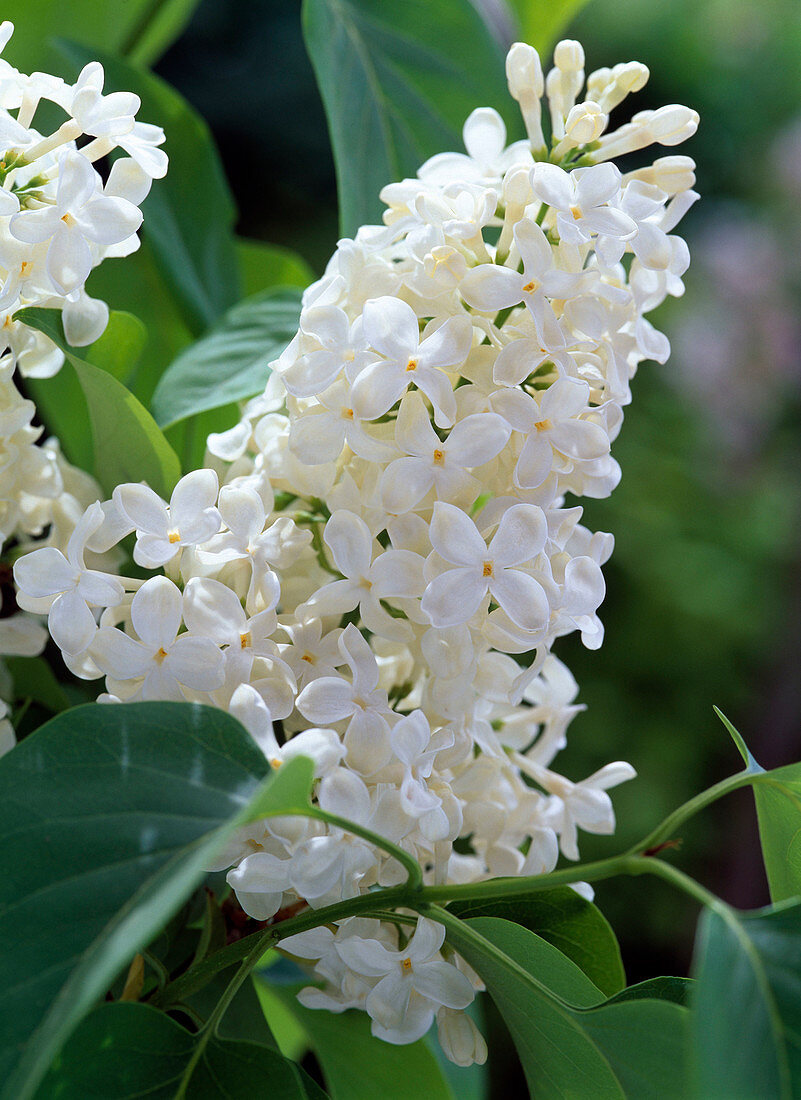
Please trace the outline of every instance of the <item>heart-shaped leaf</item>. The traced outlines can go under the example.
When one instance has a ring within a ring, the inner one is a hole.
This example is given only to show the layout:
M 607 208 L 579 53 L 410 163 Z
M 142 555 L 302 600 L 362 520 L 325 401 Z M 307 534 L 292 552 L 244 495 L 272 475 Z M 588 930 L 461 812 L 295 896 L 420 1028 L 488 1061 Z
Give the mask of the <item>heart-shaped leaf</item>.
M 462 919 L 484 916 L 493 916 L 521 925 L 546 940 L 579 966 L 603 994 L 611 996 L 624 988 L 625 980 L 619 945 L 609 923 L 598 908 L 569 887 L 557 887 L 549 890 L 530 893 L 524 897 L 487 902 L 475 901 L 451 904 L 448 910 Z
M 180 1095 L 203 1100 L 224 1097 L 228 1100 L 252 1100 L 269 1092 L 270 1100 L 320 1100 L 326 1095 L 297 1065 L 265 1046 L 252 1042 L 210 1038 L 193 1066 L 200 1039 L 167 1016 L 143 1004 L 115 1003 L 97 1008 L 80 1024 L 38 1091 L 36 1100 L 83 1100 L 91 1096 L 130 1100 L 147 1095 L 148 1100 L 173 1100 L 180 1088 L 185 1089 Z
M 31 1094 L 52 1058 L 77 1022 L 107 990 L 118 973 L 157 933 L 204 876 L 232 828 L 249 817 L 254 796 L 264 814 L 293 810 L 299 797 L 296 776 L 312 777 L 308 760 L 289 761 L 262 786 L 268 765 L 244 729 L 231 716 L 212 708 L 176 703 L 139 703 L 75 708 L 53 719 L 0 760 L 0 985 L 4 991 L 4 1009 L 0 1017 L 0 1096 L 21 1100 Z M 273 780 L 280 774 L 288 800 L 271 791 Z
M 692 1023 L 693 1057 L 697 1094 L 707 1100 L 765 1100 L 793 1100 L 801 1096 L 801 902 L 796 901 L 751 913 L 705 910 L 699 924 L 693 968 L 697 980 L 693 1000 Z
M 485 917 L 463 921 L 449 920 L 446 927 L 449 942 L 481 976 L 512 1034 L 532 1094 L 540 1100 L 590 1095 L 596 1100 L 667 1100 L 683 1100 L 687 1094 L 684 1056 L 688 1011 L 667 999 L 612 999 L 604 1003 L 601 993 L 578 967 L 546 941 L 518 925 L 496 918 Z

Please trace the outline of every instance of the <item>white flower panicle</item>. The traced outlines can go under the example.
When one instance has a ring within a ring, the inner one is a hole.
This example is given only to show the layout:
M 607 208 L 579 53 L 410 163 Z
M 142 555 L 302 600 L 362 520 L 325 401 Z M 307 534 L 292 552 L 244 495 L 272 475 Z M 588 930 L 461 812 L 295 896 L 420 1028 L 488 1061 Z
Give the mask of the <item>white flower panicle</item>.
M 154 178 L 164 177 L 167 167 L 163 130 L 135 120 L 141 101 L 132 93 L 103 93 L 104 71 L 97 61 L 85 66 L 74 85 L 46 73 L 23 74 L 0 56 L 0 551 L 12 542 L 25 546 L 49 531 L 51 580 L 37 582 L 42 597 L 54 597 L 49 621 L 52 635 L 68 654 L 80 648 L 95 628 L 91 608 L 108 595 L 109 583 L 83 572 L 82 550 L 69 535 L 86 506 L 97 499 L 99 489 L 90 478 L 66 464 L 54 440 L 39 446 L 42 429 L 33 425 L 35 406 L 20 394 L 14 376 L 45 378 L 57 374 L 65 358 L 49 337 L 16 318 L 23 308 L 40 307 L 60 310 L 66 339 L 75 347 L 90 344 L 103 333 L 110 313 L 105 302 L 90 297 L 84 289 L 88 275 L 106 257 L 123 257 L 139 247 L 140 207 Z M 49 135 L 35 128 L 41 104 L 56 105 L 64 119 Z M 98 170 L 98 162 L 116 150 L 120 152 L 104 179 Z M 13 24 L 0 22 L 0 54 L 11 39 Z M 13 615 L 18 634 L 32 624 L 23 616 Z M 114 581 L 109 591 L 121 595 L 122 587 Z M 0 632 L 0 656 L 7 651 Z
M 608 788 L 635 776 L 629 764 L 615 762 L 579 783 L 551 770 L 577 706 L 577 685 L 551 650 L 557 638 L 577 630 L 590 649 L 602 644 L 603 569 L 613 536 L 586 530 L 575 497 L 607 497 L 621 476 L 611 452 L 639 362 L 668 357 L 668 343 L 644 316 L 667 296 L 681 294 L 688 249 L 672 230 L 695 198 L 692 160 L 671 154 L 623 176 L 609 158 L 656 143 L 672 146 L 695 131 L 696 113 L 677 105 L 643 113 L 609 134 L 608 113 L 647 80 L 647 69 L 633 62 L 589 74 L 584 101 L 584 51 L 569 40 L 556 46 L 554 68 L 544 76 L 536 51 L 517 43 L 506 61 L 509 87 L 523 114 L 528 140 L 508 145 L 501 117 L 486 107 L 473 112 L 464 127 L 466 153 L 439 153 L 410 178 L 384 188 L 385 220 L 340 243 L 323 277 L 305 292 L 298 332 L 276 363 L 264 393 L 246 404 L 239 425 L 208 440 L 208 466 L 181 479 L 168 505 L 145 486 L 127 485 L 87 512 L 65 551 L 38 549 L 16 565 L 20 605 L 50 616 L 51 631 L 78 676 L 105 677 L 108 700 L 183 698 L 225 707 L 243 723 L 275 768 L 299 752 L 315 761 L 315 798 L 322 809 L 379 834 L 417 859 L 429 883 L 465 883 L 496 875 L 536 875 L 552 870 L 559 856 L 578 859 L 577 830 L 608 834 L 615 826 Z M 422 918 L 408 939 L 387 923 L 355 918 L 293 937 L 283 944 L 326 984 L 301 994 L 307 1006 L 368 1011 L 375 1034 L 395 1044 L 415 1041 L 436 1019 L 443 1048 L 457 1064 L 484 1059 L 487 1047 L 464 1012 L 477 986 L 467 967 L 444 946 L 442 928 Z M 219 861 L 244 910 L 259 921 L 301 904 L 318 907 L 403 881 L 405 871 L 391 854 L 333 825 L 293 818 L 263 821 L 240 831 Z M 135 562 L 159 573 L 145 580 L 99 574 L 85 564 L 85 552 L 103 552 L 133 532 Z M 73 214 L 77 234 L 101 196 L 88 197 Z

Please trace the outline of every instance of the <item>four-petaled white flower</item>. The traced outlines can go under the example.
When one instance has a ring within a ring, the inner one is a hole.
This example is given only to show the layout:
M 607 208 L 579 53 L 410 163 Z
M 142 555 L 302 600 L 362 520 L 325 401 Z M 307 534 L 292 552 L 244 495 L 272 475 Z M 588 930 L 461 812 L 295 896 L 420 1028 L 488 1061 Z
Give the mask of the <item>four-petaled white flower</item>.
M 145 582 L 134 596 L 130 610 L 132 626 L 138 637 L 133 637 L 116 628 L 102 626 L 96 633 L 91 653 L 98 667 L 115 680 L 123 682 L 130 681 L 137 698 L 179 700 L 186 698 L 181 687 L 197 692 L 210 692 L 220 687 L 224 679 L 224 657 L 217 645 L 209 638 L 179 633 L 183 616 L 183 597 L 178 587 L 165 577 L 157 576 Z
M 341 676 L 318 678 L 309 683 L 297 697 L 296 707 L 304 717 L 320 726 L 328 726 L 346 719 L 348 724 L 344 738 L 349 766 L 363 775 L 372 775 L 387 763 L 391 754 L 388 719 L 392 716 L 386 692 L 378 687 L 379 670 L 371 649 L 358 630 L 351 624 L 345 628 L 339 642 L 340 650 L 352 673 L 352 683 Z
M 186 547 L 205 542 L 220 531 L 221 516 L 215 505 L 218 492 L 218 478 L 212 470 L 202 469 L 191 472 L 179 480 L 172 493 L 169 506 L 147 485 L 131 483 L 116 487 L 113 496 L 114 503 L 136 531 L 137 539 L 133 556 L 136 563 L 150 569 L 164 566 Z
M 502 608 L 514 623 L 526 630 L 538 630 L 549 619 L 550 610 L 547 595 L 537 580 L 520 567 L 530 564 L 544 548 L 547 536 L 547 522 L 541 509 L 533 505 L 514 505 L 505 512 L 488 546 L 474 523 L 464 512 L 450 504 L 436 502 L 430 530 L 431 545 L 445 564 L 444 569 L 428 583 L 420 605 L 435 627 L 444 627 L 466 622 L 475 614 L 488 595 Z
M 422 1036 L 428 1030 L 439 1005 L 454 1009 L 464 1009 L 474 998 L 473 986 L 462 972 L 442 958 L 440 953 L 445 937 L 444 926 L 424 917 L 419 917 L 414 934 L 403 951 L 390 950 L 377 940 L 352 937 L 335 946 L 346 965 L 356 972 L 379 980 L 368 995 L 365 1006 L 373 1021 L 373 1034 L 392 1042 L 410 1042 Z
M 361 618 L 367 629 L 387 638 L 408 638 L 408 630 L 403 622 L 393 618 L 380 603 L 384 599 L 420 596 L 423 588 L 422 572 L 423 560 L 419 555 L 407 550 L 389 549 L 373 558 L 373 538 L 364 520 L 350 512 L 341 509 L 334 512 L 326 525 L 323 537 L 337 568 L 343 575 L 343 579 L 330 582 L 317 590 L 305 606 L 317 616 L 345 613 L 359 607 Z
M 22 593 L 36 600 L 53 596 L 48 613 L 48 628 L 52 637 L 65 654 L 74 656 L 85 651 L 95 636 L 97 625 L 91 607 L 115 607 L 123 600 L 124 588 L 116 577 L 85 567 L 84 556 L 87 542 L 103 522 L 104 516 L 100 503 L 96 503 L 89 508 L 75 528 L 67 546 L 66 556 L 54 547 L 43 547 L 19 559 L 14 566 L 15 581 Z
M 100 188 L 100 178 L 88 160 L 77 152 L 67 151 L 60 155 L 58 185 L 55 204 L 21 211 L 13 216 L 9 224 L 9 232 L 18 240 L 31 244 L 49 242 L 46 261 L 47 271 L 57 291 L 66 295 L 82 287 L 93 265 L 92 244 L 108 247 L 122 242 L 135 234 L 142 222 L 142 215 L 138 208 L 125 199 L 104 195 Z
M 637 223 L 621 210 L 611 205 L 620 195 L 621 173 L 615 165 L 607 163 L 576 169 L 569 173 L 555 165 L 542 162 L 535 164 L 531 171 L 531 186 L 536 196 L 543 202 L 557 211 L 556 224 L 560 239 L 571 244 L 584 244 L 596 234 L 624 240 L 634 237 L 637 231 Z
M 510 435 L 509 427 L 501 417 L 490 413 L 478 413 L 460 420 L 442 441 L 434 430 L 419 394 L 409 393 L 401 404 L 396 424 L 396 443 L 408 455 L 392 461 L 383 472 L 381 483 L 382 502 L 390 514 L 401 514 L 415 507 L 433 486 L 440 497 L 453 501 L 467 494 L 473 498 L 480 492 L 480 483 L 466 471 L 484 465 L 502 450 Z
M 413 382 L 428 398 L 433 406 L 436 425 L 446 427 L 453 423 L 456 410 L 452 386 L 444 372 L 463 362 L 470 348 L 472 337 L 472 327 L 467 316 L 451 317 L 421 341 L 418 318 L 410 306 L 397 298 L 381 297 L 366 302 L 363 313 L 363 329 L 365 341 L 383 357 L 364 368 L 355 379 L 351 392 L 351 404 L 356 416 L 369 420 L 382 416 L 400 399 Z

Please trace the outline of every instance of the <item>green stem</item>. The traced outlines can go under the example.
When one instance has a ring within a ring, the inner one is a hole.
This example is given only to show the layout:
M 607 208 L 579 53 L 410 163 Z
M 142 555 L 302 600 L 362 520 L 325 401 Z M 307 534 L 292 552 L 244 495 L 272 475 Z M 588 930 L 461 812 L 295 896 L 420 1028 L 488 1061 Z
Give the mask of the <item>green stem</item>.
M 251 951 L 259 951 L 259 957 L 283 939 L 311 929 L 356 915 L 368 916 L 384 907 L 411 907 L 406 885 L 369 893 L 317 909 L 309 909 L 261 932 L 254 933 L 209 955 L 194 967 L 178 977 L 152 998 L 150 1003 L 157 1007 L 164 1007 L 184 999 L 205 986 L 218 973 L 247 957 Z
M 728 905 L 684 872 L 658 858 L 640 857 L 635 857 L 643 863 L 643 872 L 652 874 L 663 879 L 678 889 L 682 890 L 700 903 L 712 909 L 729 921 L 732 910 Z
M 677 830 L 689 819 L 708 805 L 732 791 L 753 783 L 761 773 L 756 773 L 747 770 L 724 779 L 680 806 L 661 822 L 654 830 L 628 850 L 625 854 L 630 855 L 648 851 L 674 836 Z
M 730 907 L 683 872 L 653 855 L 642 855 L 671 837 L 685 821 L 714 801 L 733 790 L 758 782 L 763 774 L 746 771 L 727 778 L 679 807 L 641 841 L 622 854 L 586 864 L 579 864 L 541 875 L 489 880 L 476 883 L 422 886 L 422 869 L 408 853 L 376 834 L 342 818 L 314 808 L 312 816 L 357 835 L 386 851 L 400 862 L 408 872 L 407 882 L 401 886 L 378 890 L 315 910 L 310 909 L 260 933 L 256 933 L 217 951 L 171 982 L 152 997 L 150 1003 L 162 1007 L 179 1001 L 206 985 L 218 972 L 249 956 L 251 950 L 259 956 L 286 937 L 356 915 L 375 916 L 385 920 L 392 909 L 407 908 L 421 912 L 432 906 L 458 901 L 486 901 L 521 896 L 580 881 L 595 882 L 619 875 L 653 874 L 667 881 L 717 912 L 730 924 L 734 917 Z
M 643 873 L 638 869 L 638 857 L 631 857 L 626 854 L 587 864 L 568 867 L 543 875 L 493 879 L 475 883 L 457 884 L 447 884 L 423 887 L 416 902 L 427 903 L 448 902 L 462 900 L 491 900 L 522 895 L 551 888 L 556 885 L 571 884 L 580 881 L 597 881 L 620 874 L 634 874 Z
M 215 1033 L 218 1025 L 240 988 L 258 962 L 263 953 L 257 943 L 244 960 L 239 970 L 225 990 L 198 1036 L 196 1046 L 182 1075 L 181 1080 L 175 1095 L 175 1100 L 184 1100 L 193 1073 L 209 1041 Z

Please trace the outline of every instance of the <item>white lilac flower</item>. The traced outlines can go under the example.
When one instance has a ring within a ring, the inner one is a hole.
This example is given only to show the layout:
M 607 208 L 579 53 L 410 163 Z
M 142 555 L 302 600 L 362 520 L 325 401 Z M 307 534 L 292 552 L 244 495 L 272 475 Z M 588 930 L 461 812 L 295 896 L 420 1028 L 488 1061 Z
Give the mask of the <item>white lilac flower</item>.
M 21 227 L 25 241 L 0 231 L 0 322 L 9 350 L 0 360 L 0 537 L 45 537 L 48 543 L 16 563 L 20 606 L 50 617 L 51 632 L 76 676 L 105 678 L 105 699 L 184 698 L 222 707 L 238 718 L 274 769 L 304 754 L 314 765 L 313 799 L 321 811 L 376 833 L 417 860 L 427 883 L 468 883 L 496 875 L 541 875 L 578 854 L 578 830 L 609 834 L 615 821 L 608 789 L 635 775 L 629 764 L 614 763 L 576 784 L 555 770 L 571 719 L 582 709 L 573 675 L 550 652 L 557 638 L 577 631 L 589 649 L 602 644 L 603 567 L 612 550 L 612 536 L 582 528 L 580 497 L 607 497 L 621 476 L 611 452 L 640 362 L 666 359 L 670 346 L 645 315 L 682 287 L 689 256 L 676 225 L 696 199 L 693 161 L 671 153 L 621 173 L 609 158 L 657 144 L 672 146 L 696 129 L 696 112 L 675 105 L 642 112 L 610 133 L 608 116 L 649 77 L 644 65 L 625 63 L 585 75 L 581 44 L 564 40 L 545 74 L 535 49 L 517 42 L 506 57 L 508 86 L 523 115 L 528 140 L 507 146 L 504 124 L 493 109 L 477 107 L 464 124 L 465 152 L 443 152 L 383 190 L 385 221 L 339 243 L 322 278 L 304 292 L 298 332 L 273 365 L 263 393 L 246 403 L 236 427 L 208 438 L 207 466 L 181 478 L 168 504 L 145 485 L 123 485 L 99 505 L 95 486 L 78 488 L 54 445 L 38 446 L 32 407 L 13 385 L 13 370 L 46 376 L 61 367 L 61 352 L 13 318 L 22 304 L 55 303 L 73 343 L 92 339 L 105 325 L 105 306 L 87 297 L 81 278 L 104 257 L 136 248 L 135 210 L 165 167 L 160 128 L 135 121 L 135 96 L 104 95 L 102 68 L 88 65 L 77 84 L 0 72 L 0 141 L 38 159 L 16 166 L 0 192 L 0 225 Z M 352 918 L 290 938 L 283 947 L 313 969 L 302 1003 L 317 1009 L 368 1011 L 375 1034 L 393 1043 L 413 1042 L 436 1020 L 443 1050 L 460 1066 L 485 1059 L 486 1045 L 464 1010 L 475 994 L 461 962 L 443 953 L 443 927 L 422 917 L 408 942 L 392 923 Z M 286 905 L 317 907 L 405 881 L 406 870 L 390 853 L 336 823 L 292 817 L 253 823 L 235 833 L 218 861 L 247 914 L 266 921 Z M 117 543 L 136 530 L 134 557 L 149 579 L 115 577 Z M 70 118 L 51 135 L 32 128 L 39 99 L 57 101 Z M 116 147 L 123 151 L 102 188 L 91 164 Z M 58 255 L 69 230 L 79 262 L 70 275 Z M 32 198 L 8 182 L 26 184 L 44 170 L 47 180 Z M 53 273 L 70 295 L 56 295 Z
M 545 517 L 541 509 L 533 505 L 515 505 L 506 512 L 488 546 L 474 523 L 464 512 L 450 504 L 437 502 L 431 524 L 431 541 L 434 552 L 445 562 L 445 568 L 428 583 L 420 605 L 434 626 L 445 627 L 467 622 L 478 610 L 489 595 L 514 623 L 526 630 L 537 630 L 548 618 L 548 598 L 536 579 L 520 567 L 530 564 L 544 548 L 547 530 Z
M 352 937 L 336 945 L 339 955 L 350 969 L 367 977 L 379 979 L 368 995 L 365 1007 L 373 1022 L 373 1033 L 392 1042 L 412 1042 L 426 1033 L 439 1006 L 462 1010 L 473 1000 L 474 992 L 469 980 L 455 966 L 444 961 L 440 954 L 445 934 L 445 927 L 421 916 L 414 933 L 403 951 L 390 950 L 377 940 Z
M 86 568 L 84 561 L 87 541 L 104 520 L 100 504 L 95 504 L 86 512 L 70 537 L 65 555 L 55 547 L 43 547 L 18 560 L 14 568 L 15 581 L 21 592 L 35 600 L 44 598 L 49 601 L 48 626 L 51 635 L 64 653 L 74 656 L 84 651 L 94 639 L 97 626 L 92 607 L 114 607 L 121 602 L 124 592 L 123 586 L 116 577 Z
M 137 536 L 134 559 L 138 564 L 151 569 L 167 564 L 186 547 L 205 542 L 220 531 L 221 516 L 216 507 L 219 481 L 212 470 L 198 470 L 185 475 L 175 486 L 168 506 L 154 491 L 144 484 L 128 484 L 120 486 L 115 490 L 113 499 L 120 513 L 128 519 Z
M 221 686 L 224 678 L 224 658 L 214 639 L 179 633 L 184 611 L 184 602 L 180 591 L 168 578 L 156 576 L 145 582 L 134 595 L 130 611 L 132 625 L 137 637 L 132 637 L 117 628 L 102 626 L 95 636 L 92 655 L 99 668 L 116 681 L 129 683 L 132 690 L 129 698 L 182 700 L 185 696 L 182 687 L 199 692 L 209 692 Z

